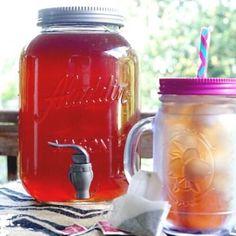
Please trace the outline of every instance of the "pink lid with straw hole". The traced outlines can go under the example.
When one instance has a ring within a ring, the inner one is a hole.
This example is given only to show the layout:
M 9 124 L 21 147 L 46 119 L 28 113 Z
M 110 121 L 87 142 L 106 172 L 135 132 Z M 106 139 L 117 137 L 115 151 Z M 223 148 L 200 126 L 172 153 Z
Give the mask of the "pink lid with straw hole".
M 159 90 L 158 94 L 185 95 L 236 95 L 236 78 L 160 78 Z

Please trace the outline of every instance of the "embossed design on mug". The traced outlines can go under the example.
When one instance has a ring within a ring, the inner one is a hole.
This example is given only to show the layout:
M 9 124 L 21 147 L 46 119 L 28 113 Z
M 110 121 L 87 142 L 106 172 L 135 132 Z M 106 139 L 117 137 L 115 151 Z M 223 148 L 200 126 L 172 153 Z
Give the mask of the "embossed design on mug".
M 168 178 L 169 183 L 168 186 L 168 194 L 171 199 L 175 201 L 177 205 L 181 205 L 185 206 L 192 205 L 204 196 L 205 192 L 210 191 L 212 185 L 214 174 L 214 160 L 212 156 L 211 147 L 205 138 L 203 134 L 196 133 L 190 130 L 184 130 L 177 133 L 171 138 L 168 147 Z

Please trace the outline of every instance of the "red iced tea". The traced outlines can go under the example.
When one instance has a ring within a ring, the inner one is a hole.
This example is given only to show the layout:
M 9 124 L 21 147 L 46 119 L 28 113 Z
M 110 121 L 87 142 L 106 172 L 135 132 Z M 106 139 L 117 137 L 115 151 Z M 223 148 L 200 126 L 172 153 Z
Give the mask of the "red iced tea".
M 127 41 L 117 33 L 94 31 L 72 32 L 52 32 L 44 33 L 36 37 L 24 51 L 21 58 L 20 79 L 20 115 L 19 119 L 20 149 L 20 176 L 27 191 L 35 198 L 40 201 L 68 201 L 75 200 L 75 190 L 68 177 L 69 168 L 72 162 L 71 157 L 73 151 L 69 149 L 57 149 L 48 145 L 49 141 L 65 144 L 79 144 L 89 152 L 94 175 L 90 190 L 91 197 L 90 201 L 110 200 L 124 193 L 127 188 L 127 182 L 124 175 L 123 164 L 123 153 L 126 136 L 131 127 L 139 119 L 138 103 L 137 58 Z

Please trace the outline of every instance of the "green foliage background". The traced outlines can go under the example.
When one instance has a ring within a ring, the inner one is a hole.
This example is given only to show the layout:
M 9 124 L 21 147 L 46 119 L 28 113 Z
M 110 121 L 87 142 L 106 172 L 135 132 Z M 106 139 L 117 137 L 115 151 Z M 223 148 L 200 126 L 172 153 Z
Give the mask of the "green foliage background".
M 147 111 L 155 111 L 158 105 L 157 86 L 159 77 L 191 76 L 195 76 L 199 64 L 198 51 L 200 40 L 200 30 L 202 26 L 211 26 L 212 30 L 209 53 L 208 77 L 236 77 L 236 1 L 234 0 L 164 0 L 121 0 L 126 18 L 126 26 L 123 30 L 123 34 L 127 37 L 138 53 L 140 61 L 140 69 L 142 110 Z M 6 78 L 5 83 L 0 89 L 0 108 L 7 108 L 9 100 L 17 99 L 18 89 L 18 64 L 19 52 L 14 57 L 1 62 L 0 66 L 0 77 Z M 22 49 L 20 45 L 19 51 Z
M 141 67 L 141 87 L 142 109 L 146 111 L 155 111 L 158 104 L 157 88 L 158 78 L 163 77 L 189 76 L 191 77 L 196 75 L 199 62 L 198 53 L 200 42 L 200 31 L 202 26 L 210 26 L 212 29 L 209 52 L 208 73 L 208 77 L 236 77 L 236 0 L 215 1 L 195 0 L 197 1 L 177 0 L 148 0 L 144 1 L 138 0 L 132 0 L 130 4 L 128 12 L 128 21 L 139 18 L 142 25 L 137 25 L 132 27 L 139 27 L 140 30 L 139 35 L 147 34 L 146 40 L 142 50 L 138 50 Z

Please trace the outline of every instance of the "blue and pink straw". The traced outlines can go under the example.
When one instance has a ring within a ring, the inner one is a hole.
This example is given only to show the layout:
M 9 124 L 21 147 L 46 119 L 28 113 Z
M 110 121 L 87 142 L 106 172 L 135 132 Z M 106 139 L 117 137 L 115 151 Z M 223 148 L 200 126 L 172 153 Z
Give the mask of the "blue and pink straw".
M 208 27 L 203 27 L 201 30 L 201 37 L 200 48 L 199 55 L 200 59 L 200 63 L 197 74 L 197 78 L 206 78 L 207 76 L 208 57 L 208 51 L 210 39 L 210 31 Z

